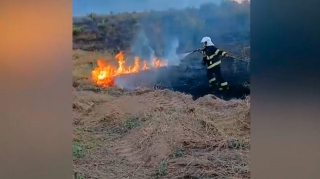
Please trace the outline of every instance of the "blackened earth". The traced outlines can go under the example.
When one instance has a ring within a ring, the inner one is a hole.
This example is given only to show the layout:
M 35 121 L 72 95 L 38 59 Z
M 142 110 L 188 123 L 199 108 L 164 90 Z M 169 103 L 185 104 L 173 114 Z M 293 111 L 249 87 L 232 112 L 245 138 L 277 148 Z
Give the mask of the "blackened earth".
M 208 80 L 206 77 L 206 67 L 201 65 L 200 61 L 191 63 L 190 61 L 187 63 L 183 63 L 178 66 L 165 67 L 142 72 L 135 74 L 130 74 L 117 77 L 116 82 L 117 85 L 126 89 L 135 89 L 138 87 L 148 87 L 166 89 L 170 89 L 174 91 L 177 91 L 192 95 L 194 99 L 204 96 L 208 94 L 212 94 L 216 96 L 225 100 L 236 99 L 242 99 L 249 95 L 250 95 L 250 75 L 249 70 L 248 63 L 240 61 L 236 62 L 230 59 L 225 59 L 221 66 L 223 77 L 228 81 L 229 85 L 229 89 L 225 92 L 220 92 L 219 90 L 215 90 L 209 86 Z

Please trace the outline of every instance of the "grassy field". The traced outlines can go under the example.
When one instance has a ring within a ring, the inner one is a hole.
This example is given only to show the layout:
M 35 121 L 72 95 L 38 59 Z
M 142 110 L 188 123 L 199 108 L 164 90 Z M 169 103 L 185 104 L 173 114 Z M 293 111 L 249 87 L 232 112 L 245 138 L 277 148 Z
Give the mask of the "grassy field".
M 120 179 L 124 178 L 137 179 L 163 178 L 172 179 L 177 178 L 202 179 L 217 178 L 222 179 L 249 178 L 250 174 L 249 162 L 250 142 L 250 99 L 225 101 L 207 96 L 194 100 L 188 95 L 168 90 L 142 89 L 131 91 L 122 90 L 114 87 L 104 88 L 95 85 L 90 79 L 91 72 L 97 59 L 104 59 L 110 63 L 116 65 L 113 56 L 107 53 L 97 52 L 85 52 L 76 50 L 73 56 L 73 94 L 74 98 L 73 109 L 74 116 L 73 125 L 74 134 L 73 139 L 74 175 L 75 179 L 95 178 L 100 179 Z

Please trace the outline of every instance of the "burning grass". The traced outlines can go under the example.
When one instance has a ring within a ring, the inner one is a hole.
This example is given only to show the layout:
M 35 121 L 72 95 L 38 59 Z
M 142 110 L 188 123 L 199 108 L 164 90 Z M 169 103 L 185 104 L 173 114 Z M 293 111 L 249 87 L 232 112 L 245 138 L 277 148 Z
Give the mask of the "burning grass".
M 95 83 L 96 85 L 104 87 L 111 87 L 115 86 L 114 81 L 115 77 L 120 75 L 136 73 L 154 68 L 159 68 L 167 65 L 167 60 L 155 58 L 150 61 L 142 60 L 138 56 L 134 56 L 127 55 L 121 51 L 117 54 L 113 56 L 109 53 L 93 52 L 85 52 L 80 50 L 76 50 L 73 55 L 74 63 L 73 75 L 75 79 L 90 78 L 90 81 Z
M 126 74 L 138 73 L 140 71 L 144 70 L 148 70 L 151 68 L 157 68 L 168 65 L 167 64 L 166 60 L 161 60 L 156 58 L 152 59 L 152 61 L 143 60 L 143 61 L 138 57 L 137 56 L 133 57 L 134 64 L 133 62 L 132 66 L 127 64 L 128 59 L 124 57 L 126 56 L 125 55 L 122 51 L 115 55 L 115 59 L 117 63 L 117 66 L 114 66 L 102 59 L 98 59 L 97 62 L 97 67 L 92 70 L 91 75 L 92 79 L 97 85 L 105 87 L 115 86 L 114 81 L 115 77 Z
M 74 128 L 73 146 L 75 178 L 106 178 L 110 179 L 127 178 L 137 179 L 166 178 L 170 179 L 179 178 L 201 179 L 199 178 L 249 178 L 250 174 L 249 162 L 250 124 L 249 118 L 250 104 L 250 99 L 225 101 L 206 96 L 193 101 L 191 96 L 168 90 L 159 90 L 143 89 L 132 91 L 128 91 L 115 88 L 103 88 L 95 86 L 86 79 L 74 77 L 78 84 L 73 90 L 74 100 L 73 106 L 74 118 L 73 124 Z M 83 91 L 83 88 L 91 88 L 91 91 Z

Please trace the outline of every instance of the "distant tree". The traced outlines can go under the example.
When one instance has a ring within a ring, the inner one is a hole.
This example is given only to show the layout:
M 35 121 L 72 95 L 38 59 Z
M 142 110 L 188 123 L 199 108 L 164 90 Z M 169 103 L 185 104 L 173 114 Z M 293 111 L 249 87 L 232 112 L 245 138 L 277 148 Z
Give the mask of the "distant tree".
M 85 28 L 85 26 L 81 25 L 73 25 L 73 35 L 77 35 L 83 32 Z
M 97 19 L 97 14 L 95 13 L 91 13 L 87 16 L 93 21 L 96 21 Z

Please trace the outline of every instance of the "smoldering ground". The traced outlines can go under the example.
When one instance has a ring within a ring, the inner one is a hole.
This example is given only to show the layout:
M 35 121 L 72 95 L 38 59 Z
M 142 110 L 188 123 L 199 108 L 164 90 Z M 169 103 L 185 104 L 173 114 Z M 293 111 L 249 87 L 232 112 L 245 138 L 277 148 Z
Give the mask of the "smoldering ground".
M 190 94 L 195 98 L 201 97 L 207 94 L 211 94 L 220 95 L 212 91 L 208 84 L 208 81 L 206 77 L 206 67 L 201 64 L 201 60 L 202 56 L 200 54 L 176 53 L 179 46 L 179 40 L 176 36 L 170 39 L 172 40 L 166 43 L 165 50 L 160 58 L 167 61 L 168 66 L 159 68 L 151 69 L 147 71 L 142 71 L 136 74 L 123 75 L 116 77 L 115 82 L 117 86 L 126 89 L 135 89 L 143 87 L 156 88 L 165 88 Z M 248 63 L 240 61 L 235 61 L 229 58 L 223 59 L 222 70 L 224 77 L 227 79 L 231 86 L 232 90 L 230 94 L 224 96 L 225 99 L 238 98 L 242 98 L 251 93 L 246 84 L 249 84 L 249 74 Z M 155 57 L 155 52 L 149 44 L 149 40 L 143 32 L 141 31 L 133 44 L 132 49 L 133 54 L 147 60 L 150 64 Z

